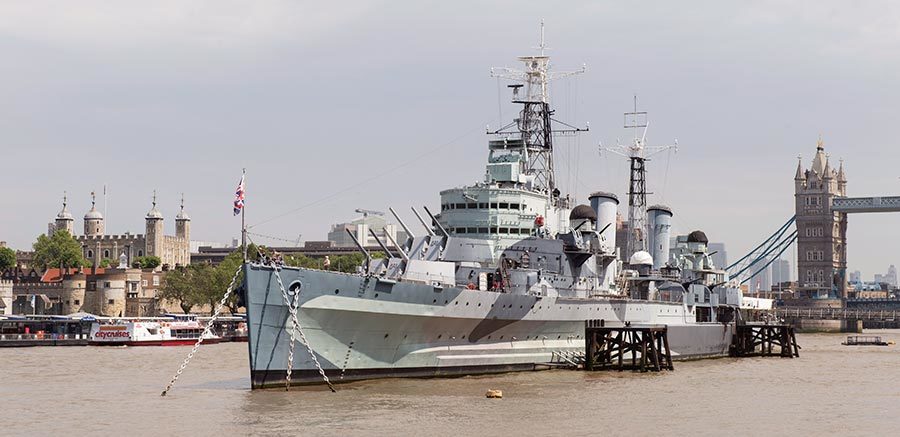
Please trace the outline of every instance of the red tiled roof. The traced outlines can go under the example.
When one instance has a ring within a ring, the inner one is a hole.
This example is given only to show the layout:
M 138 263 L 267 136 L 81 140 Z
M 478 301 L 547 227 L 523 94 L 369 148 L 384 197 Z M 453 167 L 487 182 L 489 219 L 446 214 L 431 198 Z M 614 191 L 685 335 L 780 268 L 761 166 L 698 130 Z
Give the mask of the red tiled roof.
M 58 282 L 62 280 L 62 270 L 59 268 L 50 268 L 46 270 L 41 278 L 41 282 Z M 79 270 L 73 269 L 66 269 L 66 274 L 75 274 Z M 96 268 L 96 274 L 103 274 L 106 270 L 102 268 Z M 89 275 L 91 268 L 84 268 L 80 270 Z

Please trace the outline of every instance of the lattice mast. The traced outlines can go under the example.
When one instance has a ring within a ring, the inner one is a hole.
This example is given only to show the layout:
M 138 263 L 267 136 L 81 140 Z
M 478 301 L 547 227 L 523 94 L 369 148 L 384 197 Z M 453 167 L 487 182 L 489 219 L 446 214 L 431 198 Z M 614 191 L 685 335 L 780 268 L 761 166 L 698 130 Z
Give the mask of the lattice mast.
M 648 232 L 647 225 L 647 197 L 646 182 L 646 162 L 650 156 L 672 149 L 677 150 L 677 138 L 672 145 L 648 146 L 645 141 L 649 123 L 646 111 L 637 111 L 637 97 L 634 96 L 634 111 L 624 113 L 624 127 L 632 129 L 634 133 L 634 137 L 630 145 L 623 145 L 618 143 L 613 147 L 604 147 L 600 144 L 600 150 L 610 152 L 628 158 L 630 162 L 630 173 L 628 197 L 629 201 L 628 222 L 628 234 L 625 258 L 628 261 L 635 252 L 648 250 L 647 243 Z M 639 129 L 643 130 L 639 137 Z
M 497 130 L 487 133 L 501 136 L 517 132 L 525 144 L 524 151 L 526 156 L 524 174 L 534 176 L 534 188 L 552 194 L 556 187 L 553 164 L 553 149 L 552 138 L 554 134 L 572 134 L 588 130 L 578 128 L 552 119 L 554 111 L 550 109 L 549 85 L 551 81 L 582 73 L 587 69 L 583 66 L 580 70 L 565 72 L 551 72 L 550 57 L 544 53 L 549 49 L 545 44 L 544 33 L 544 24 L 542 20 L 540 44 L 536 49 L 540 51 L 540 55 L 519 56 L 518 60 L 524 64 L 524 70 L 503 67 L 491 68 L 491 76 L 506 79 L 518 83 L 509 86 L 513 93 L 512 102 L 523 106 L 519 116 L 511 123 Z M 553 131 L 551 124 L 555 121 L 571 128 Z M 514 126 L 516 131 L 508 130 Z

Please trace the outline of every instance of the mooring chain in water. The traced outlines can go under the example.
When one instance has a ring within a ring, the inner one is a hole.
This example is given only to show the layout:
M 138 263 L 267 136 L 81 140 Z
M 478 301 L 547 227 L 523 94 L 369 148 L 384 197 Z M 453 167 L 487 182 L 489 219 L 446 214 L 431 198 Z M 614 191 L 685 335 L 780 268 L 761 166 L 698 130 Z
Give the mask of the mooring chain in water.
M 290 341 L 288 359 L 285 382 L 285 390 L 288 391 L 290 387 L 292 370 L 294 361 L 294 354 L 296 339 L 296 332 L 294 320 L 296 319 L 297 306 L 299 302 L 299 288 L 295 293 L 293 298 L 290 303 L 289 307 L 289 311 L 292 317 L 290 319 Z
M 337 392 L 325 373 L 310 345 L 302 329 L 297 315 L 297 305 L 299 307 L 300 289 L 298 289 L 295 295 L 296 307 L 292 303 L 283 284 L 278 266 L 273 263 L 272 266 L 275 273 L 275 276 L 281 291 L 283 300 L 285 304 L 289 309 L 292 325 L 292 331 L 296 330 L 296 333 L 299 334 L 301 342 L 306 348 L 324 382 L 326 383 L 332 392 Z M 287 372 L 287 384 L 290 384 L 290 373 L 292 369 L 292 363 L 289 364 Z M 293 331 L 291 334 L 292 340 L 292 347 L 294 340 Z M 292 353 L 289 357 L 292 361 Z
M 238 277 L 243 266 L 241 264 L 236 270 L 224 295 L 213 312 L 212 316 L 195 344 L 165 389 L 162 391 L 161 396 L 165 396 L 170 391 L 193 357 L 206 337 L 211 331 L 214 323 L 218 318 L 226 303 L 233 291 Z

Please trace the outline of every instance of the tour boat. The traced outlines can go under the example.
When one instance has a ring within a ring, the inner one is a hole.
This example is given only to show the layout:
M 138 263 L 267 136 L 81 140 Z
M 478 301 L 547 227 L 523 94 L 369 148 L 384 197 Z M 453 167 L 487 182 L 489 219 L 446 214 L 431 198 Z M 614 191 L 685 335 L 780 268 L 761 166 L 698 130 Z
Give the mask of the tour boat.
M 172 321 L 155 319 L 157 320 L 134 320 L 111 324 L 94 323 L 91 330 L 90 345 L 162 346 L 194 345 L 203 334 L 204 328 L 197 320 L 182 320 Z M 217 343 L 222 339 L 210 331 L 204 337 L 204 343 Z

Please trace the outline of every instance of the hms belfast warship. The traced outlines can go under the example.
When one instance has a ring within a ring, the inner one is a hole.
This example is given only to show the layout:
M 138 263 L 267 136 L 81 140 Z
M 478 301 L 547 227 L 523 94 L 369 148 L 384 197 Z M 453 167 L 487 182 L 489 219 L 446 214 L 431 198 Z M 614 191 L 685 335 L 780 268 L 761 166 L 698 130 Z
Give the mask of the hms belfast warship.
M 728 354 L 741 292 L 729 286 L 726 274 L 712 265 L 702 231 L 676 239 L 676 247 L 669 251 L 670 210 L 663 207 L 635 208 L 634 188 L 629 203 L 635 213 L 649 215 L 631 223 L 648 223 L 637 233 L 643 243 L 630 253 L 624 263 L 616 246 L 617 196 L 601 192 L 590 195 L 590 205 L 571 206 L 569 196 L 562 196 L 553 178 L 553 134 L 579 131 L 554 128 L 547 83 L 568 73 L 552 73 L 542 42 L 540 55 L 520 57 L 524 70 L 502 69 L 491 73 L 519 82 L 510 86 L 514 102 L 522 107 L 515 121 L 492 133 L 484 182 L 441 192 L 440 213 L 435 215 L 425 207 L 425 218 L 413 209 L 424 230 L 413 231 L 390 209 L 409 237 L 404 242 L 376 240 L 388 257 L 376 260 L 356 241 L 366 260 L 355 274 L 261 263 L 245 263 L 241 297 L 247 307 L 252 388 L 264 388 L 288 384 L 314 384 L 388 377 L 435 377 L 546 369 L 559 354 L 583 354 L 585 320 L 603 320 L 607 326 L 666 325 L 673 358 L 700 358 Z M 643 184 L 642 157 L 639 182 Z M 294 348 L 295 336 L 302 347 Z

